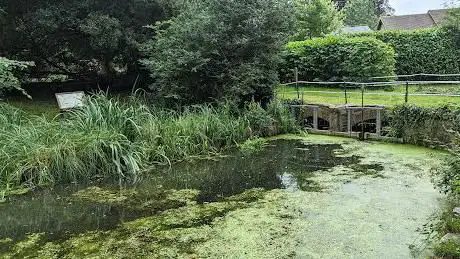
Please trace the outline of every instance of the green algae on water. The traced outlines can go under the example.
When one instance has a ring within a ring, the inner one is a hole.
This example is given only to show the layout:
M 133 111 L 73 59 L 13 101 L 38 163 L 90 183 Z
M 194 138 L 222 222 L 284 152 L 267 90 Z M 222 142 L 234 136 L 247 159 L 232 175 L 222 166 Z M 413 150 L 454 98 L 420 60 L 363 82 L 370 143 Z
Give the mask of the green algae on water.
M 47 255 L 41 258 L 132 258 L 146 257 L 155 258 L 193 256 L 195 244 L 204 242 L 210 238 L 212 234 L 211 226 L 218 219 L 235 210 L 249 207 L 249 204 L 263 198 L 264 190 L 258 189 L 249 191 L 230 198 L 226 201 L 202 204 L 188 203 L 181 207 L 166 210 L 156 216 L 142 218 L 121 224 L 118 228 L 106 231 L 92 231 L 74 236 L 66 240 L 44 243 L 43 234 L 37 234 L 29 235 L 25 240 L 17 242 L 6 252 L 2 256 L 6 258 L 27 257 L 38 257 Z M 104 191 L 91 187 L 89 191 L 108 194 Z M 110 195 L 110 202 L 120 202 Z M 9 239 L 5 243 L 12 244 Z
M 150 210 L 159 211 L 172 208 L 177 208 L 186 205 L 186 204 L 195 202 L 199 194 L 198 190 L 183 189 L 181 190 L 165 190 L 160 187 L 155 191 L 146 192 L 138 191 L 134 189 L 111 189 L 96 187 L 89 187 L 79 191 L 74 194 L 74 198 L 79 200 L 96 203 L 107 204 L 114 206 L 120 206 L 140 210 Z

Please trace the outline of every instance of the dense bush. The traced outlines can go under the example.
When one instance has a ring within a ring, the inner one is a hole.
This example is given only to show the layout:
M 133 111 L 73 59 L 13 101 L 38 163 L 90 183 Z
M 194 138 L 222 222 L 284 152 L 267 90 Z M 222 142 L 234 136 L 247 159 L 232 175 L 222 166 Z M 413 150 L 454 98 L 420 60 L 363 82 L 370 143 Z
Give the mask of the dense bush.
M 408 143 L 422 145 L 447 148 L 452 147 L 455 143 L 456 136 L 452 133 L 460 128 L 460 109 L 457 107 L 446 106 L 434 108 L 424 108 L 413 105 L 406 105 L 408 104 L 394 107 L 389 114 L 390 122 L 390 132 L 392 136 L 402 138 Z
M 153 164 L 165 164 L 195 156 L 205 156 L 214 154 L 248 139 L 296 131 L 294 119 L 282 104 L 274 102 L 266 110 L 253 103 L 241 111 L 229 105 L 223 105 L 218 107 L 206 106 L 191 107 L 182 112 L 147 107 L 136 100 L 129 102 L 123 102 L 101 96 L 95 96 L 88 99 L 84 108 L 70 112 L 62 119 L 28 118 L 24 113 L 5 104 L 0 105 L 0 191 L 7 186 L 14 187 L 21 184 L 40 185 L 62 182 L 88 180 L 98 177 L 122 178 L 135 177 L 144 169 Z
M 460 73 L 460 51 L 455 42 L 455 38 L 453 34 L 447 30 L 441 29 L 425 29 L 421 30 L 399 31 L 382 31 L 371 33 L 359 34 L 359 36 L 369 36 L 374 37 L 392 46 L 396 53 L 396 73 L 402 75 L 410 74 L 427 73 L 433 74 L 434 73 L 441 74 Z
M 284 77 L 282 80 L 292 82 L 294 77 L 294 68 L 297 67 L 299 71 L 299 80 L 306 80 L 332 81 L 339 80 L 365 80 L 370 77 L 376 76 L 393 75 L 395 66 L 395 55 L 393 49 L 388 45 L 374 38 L 364 37 L 358 38 L 336 37 L 316 38 L 311 40 L 288 43 L 284 55 L 284 62 L 281 67 L 281 73 Z
M 189 1 L 183 5 L 178 15 L 167 22 L 157 26 L 157 36 L 146 47 L 146 58 L 143 63 L 156 81 L 151 88 L 169 104 L 177 105 L 178 103 L 189 104 L 212 102 L 216 100 L 231 99 L 235 101 L 268 100 L 273 94 L 273 89 L 278 82 L 277 67 L 280 52 L 292 27 L 291 10 L 289 1 L 267 0 L 241 1 L 227 0 L 208 0 L 204 1 Z

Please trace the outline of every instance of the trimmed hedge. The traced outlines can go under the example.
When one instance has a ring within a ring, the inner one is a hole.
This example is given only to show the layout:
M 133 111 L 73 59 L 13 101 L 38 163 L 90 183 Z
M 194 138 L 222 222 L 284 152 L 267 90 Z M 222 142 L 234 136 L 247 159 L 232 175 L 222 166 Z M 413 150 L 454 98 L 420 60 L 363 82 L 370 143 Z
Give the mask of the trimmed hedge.
M 400 75 L 409 74 L 427 73 L 432 74 L 445 74 L 460 73 L 460 52 L 455 42 L 454 35 L 443 29 L 420 29 L 422 30 L 400 31 L 380 31 L 373 33 L 365 33 L 356 35 L 353 37 L 374 37 L 392 46 L 396 53 L 396 73 Z
M 298 68 L 300 80 L 332 81 L 341 80 L 365 80 L 370 77 L 379 76 L 393 75 L 395 68 L 395 54 L 393 49 L 387 44 L 372 37 L 343 37 L 332 36 L 323 38 L 317 38 L 310 40 L 288 43 L 285 50 L 283 62 L 280 69 L 280 73 L 283 81 L 288 82 L 293 81 L 295 67 Z

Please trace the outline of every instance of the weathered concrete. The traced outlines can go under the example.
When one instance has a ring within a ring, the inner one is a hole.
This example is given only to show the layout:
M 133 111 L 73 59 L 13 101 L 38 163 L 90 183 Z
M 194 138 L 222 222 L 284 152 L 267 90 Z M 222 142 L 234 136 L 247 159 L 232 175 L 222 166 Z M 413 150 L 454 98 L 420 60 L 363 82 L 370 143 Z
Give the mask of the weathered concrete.
M 303 126 L 310 127 L 316 130 L 327 130 L 337 132 L 345 132 L 350 135 L 353 131 L 361 131 L 359 130 L 353 130 L 353 128 L 357 128 L 362 122 L 374 125 L 376 129 L 375 132 L 377 135 L 381 135 L 382 123 L 382 112 L 385 107 L 381 106 L 367 106 L 363 107 L 348 105 L 333 106 L 318 104 L 307 104 L 303 105 L 291 105 L 292 108 L 298 120 Z

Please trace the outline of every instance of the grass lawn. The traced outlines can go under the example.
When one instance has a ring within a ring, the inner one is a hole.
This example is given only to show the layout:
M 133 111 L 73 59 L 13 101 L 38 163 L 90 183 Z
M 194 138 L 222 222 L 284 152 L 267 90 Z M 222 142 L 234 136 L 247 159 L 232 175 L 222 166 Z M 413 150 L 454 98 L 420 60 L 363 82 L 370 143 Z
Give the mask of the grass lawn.
M 13 106 L 14 106 L 23 110 L 28 114 L 36 116 L 44 116 L 47 118 L 51 119 L 58 115 L 60 111 L 58 107 L 57 101 L 55 99 L 45 100 L 30 100 L 24 97 L 17 97 L 15 98 L 10 98 L 5 101 Z
M 451 96 L 417 96 L 417 94 L 455 94 L 460 95 L 460 85 L 452 86 L 440 86 L 426 85 L 424 86 L 409 86 L 409 103 L 427 107 L 439 106 L 447 103 L 460 104 L 460 96 L 453 97 Z M 300 100 L 302 97 L 306 103 L 335 104 L 333 105 L 345 104 L 345 96 L 343 88 L 336 88 L 312 86 L 302 86 L 300 89 Z M 398 86 L 391 89 L 366 89 L 364 97 L 364 101 L 365 105 L 382 105 L 391 106 L 405 103 L 405 86 Z M 295 87 L 287 87 L 281 86 L 277 88 L 277 97 L 281 99 L 297 99 L 297 92 Z M 347 89 L 348 104 L 361 105 L 361 89 Z

